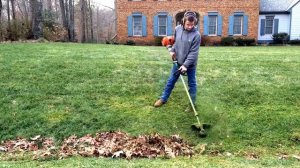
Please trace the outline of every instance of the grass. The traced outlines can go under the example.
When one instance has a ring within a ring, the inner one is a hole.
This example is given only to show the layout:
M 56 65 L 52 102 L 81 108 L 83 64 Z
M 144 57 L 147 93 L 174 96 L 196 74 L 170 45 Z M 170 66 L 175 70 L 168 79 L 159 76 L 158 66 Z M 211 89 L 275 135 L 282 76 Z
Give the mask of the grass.
M 67 167 L 90 167 L 97 165 L 132 167 L 149 166 L 160 167 L 164 164 L 168 167 L 191 167 L 199 164 L 218 167 L 224 167 L 234 165 L 241 167 L 275 167 L 294 166 L 299 163 L 296 159 L 278 160 L 277 153 L 299 154 L 299 141 L 292 141 L 293 137 L 300 134 L 300 56 L 300 47 L 201 47 L 197 72 L 198 86 L 197 104 L 201 120 L 213 124 L 207 138 L 201 139 L 190 129 L 190 125 L 196 121 L 192 114 L 183 112 L 188 103 L 183 86 L 179 80 L 167 104 L 160 108 L 152 108 L 154 101 L 160 96 L 172 65 L 168 57 L 167 51 L 162 47 L 56 43 L 46 44 L 0 44 L 0 140 L 14 139 L 19 136 L 28 138 L 36 135 L 49 136 L 55 137 L 58 142 L 71 135 L 75 134 L 79 136 L 100 131 L 117 130 L 127 132 L 131 135 L 148 134 L 155 132 L 168 136 L 174 134 L 178 134 L 194 145 L 207 143 L 206 155 L 197 156 L 192 159 L 182 158 L 167 160 L 163 159 L 149 160 L 145 159 L 129 161 L 121 160 L 86 158 L 71 158 L 66 160 L 41 162 L 31 161 L 0 161 L 4 167 L 32 166 Z M 231 152 L 235 157 L 216 156 L 212 157 L 209 153 L 220 153 Z M 246 158 L 252 153 L 259 155 L 259 160 L 253 161 Z

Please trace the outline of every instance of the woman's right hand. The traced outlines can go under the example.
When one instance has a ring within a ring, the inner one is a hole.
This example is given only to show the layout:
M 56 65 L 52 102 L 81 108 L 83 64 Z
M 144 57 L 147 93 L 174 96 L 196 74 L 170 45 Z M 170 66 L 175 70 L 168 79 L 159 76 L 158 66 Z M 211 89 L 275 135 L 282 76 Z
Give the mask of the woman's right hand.
M 174 52 L 170 52 L 170 55 L 173 61 L 176 60 L 176 53 Z

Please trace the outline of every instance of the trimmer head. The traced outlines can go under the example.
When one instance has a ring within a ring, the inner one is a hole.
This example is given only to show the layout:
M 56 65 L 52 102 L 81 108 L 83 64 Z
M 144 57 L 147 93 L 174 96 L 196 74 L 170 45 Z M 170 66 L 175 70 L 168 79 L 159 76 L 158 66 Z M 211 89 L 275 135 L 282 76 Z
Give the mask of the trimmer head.
M 206 131 L 204 130 L 207 129 L 208 129 L 212 126 L 208 124 L 204 124 L 200 125 L 198 124 L 194 124 L 191 126 L 193 130 L 198 131 L 200 132 L 198 132 L 200 137 L 206 137 L 207 135 Z
M 193 130 L 201 130 L 201 125 L 200 125 L 196 123 L 191 126 Z M 202 124 L 202 128 L 204 129 L 208 129 L 211 128 L 211 125 L 206 123 Z

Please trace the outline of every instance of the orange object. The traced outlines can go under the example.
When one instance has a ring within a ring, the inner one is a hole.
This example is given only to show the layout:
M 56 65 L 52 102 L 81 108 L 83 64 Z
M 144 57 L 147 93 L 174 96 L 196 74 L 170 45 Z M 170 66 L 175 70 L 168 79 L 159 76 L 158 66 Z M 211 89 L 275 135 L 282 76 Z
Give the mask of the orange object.
M 174 36 L 167 36 L 163 38 L 162 41 L 161 40 L 163 46 L 170 46 L 171 45 L 172 46 L 175 42 Z

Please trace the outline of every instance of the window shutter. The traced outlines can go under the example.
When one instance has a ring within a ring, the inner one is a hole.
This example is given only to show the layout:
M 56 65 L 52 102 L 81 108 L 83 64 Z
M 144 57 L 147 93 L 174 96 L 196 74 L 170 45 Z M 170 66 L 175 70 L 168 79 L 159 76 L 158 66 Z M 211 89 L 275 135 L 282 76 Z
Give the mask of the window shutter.
M 133 29 L 132 22 L 132 16 L 131 15 L 127 17 L 127 23 L 128 31 L 128 35 L 129 37 L 133 36 L 133 31 L 132 27 Z
M 155 15 L 153 18 L 153 34 L 154 36 L 158 36 L 158 15 Z
M 167 35 L 170 36 L 173 34 L 173 29 L 172 20 L 172 16 L 168 15 L 167 18 Z
M 147 23 L 146 16 L 144 15 L 142 15 L 142 36 L 147 36 Z
M 274 19 L 275 23 L 274 21 L 274 34 L 278 34 L 279 20 L 280 19 Z
M 261 36 L 265 35 L 265 19 L 261 19 L 260 30 L 260 34 Z
M 234 22 L 234 17 L 232 14 L 229 18 L 229 30 L 228 34 L 229 36 L 233 36 L 233 30 L 234 24 L 233 26 Z
M 218 15 L 218 23 L 217 32 L 218 30 L 217 34 L 218 36 L 222 36 L 222 16 L 220 15 Z
M 206 16 L 208 15 L 204 16 L 204 35 L 207 36 L 208 34 L 208 16 Z
M 249 35 L 248 34 L 248 17 L 249 16 L 245 15 L 243 17 L 243 33 L 241 33 L 245 36 Z

